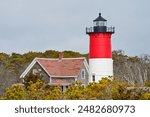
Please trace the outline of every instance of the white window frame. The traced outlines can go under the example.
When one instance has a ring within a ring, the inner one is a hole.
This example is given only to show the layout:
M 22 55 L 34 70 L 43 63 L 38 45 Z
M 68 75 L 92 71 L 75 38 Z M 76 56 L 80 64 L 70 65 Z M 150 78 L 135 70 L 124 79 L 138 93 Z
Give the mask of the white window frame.
M 81 79 L 85 79 L 85 69 L 81 69 Z M 84 75 L 82 74 L 84 71 Z
M 51 79 L 52 80 L 50 76 L 49 83 L 51 83 Z
M 75 81 L 79 80 L 77 79 L 79 78 L 75 77 Z

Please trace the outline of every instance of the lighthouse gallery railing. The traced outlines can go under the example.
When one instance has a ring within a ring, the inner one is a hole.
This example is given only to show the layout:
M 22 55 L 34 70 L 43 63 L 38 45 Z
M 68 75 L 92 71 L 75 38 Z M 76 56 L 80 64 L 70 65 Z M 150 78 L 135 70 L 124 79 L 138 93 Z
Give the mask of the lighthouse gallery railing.
M 102 32 L 115 33 L 115 27 L 108 27 L 107 26 L 106 31 L 99 31 L 97 32 Z M 86 28 L 86 34 L 92 33 L 95 32 L 93 27 L 89 27 L 91 28 Z

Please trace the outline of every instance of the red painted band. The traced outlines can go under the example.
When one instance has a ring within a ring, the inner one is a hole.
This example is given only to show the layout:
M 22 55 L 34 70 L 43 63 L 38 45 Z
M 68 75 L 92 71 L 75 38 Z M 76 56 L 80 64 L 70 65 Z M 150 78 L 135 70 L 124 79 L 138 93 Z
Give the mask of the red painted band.
M 92 33 L 88 34 L 90 35 L 90 58 L 112 58 L 111 43 L 111 33 Z

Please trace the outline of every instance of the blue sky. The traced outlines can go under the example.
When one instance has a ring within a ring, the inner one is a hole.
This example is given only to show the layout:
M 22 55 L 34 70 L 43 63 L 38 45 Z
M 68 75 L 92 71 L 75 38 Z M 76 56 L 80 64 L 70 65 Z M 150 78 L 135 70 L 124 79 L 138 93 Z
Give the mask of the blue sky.
M 50 49 L 62 51 L 65 50 L 70 50 L 77 51 L 83 53 L 87 53 L 89 45 L 89 38 L 87 34 L 86 36 L 85 28 L 93 25 L 92 21 L 98 16 L 99 11 L 101 11 L 104 18 L 108 20 L 108 26 L 115 26 L 116 32 L 112 37 L 112 42 L 113 50 L 117 50 L 119 49 L 124 50 L 126 54 L 136 56 L 134 55 L 148 54 L 150 55 L 150 18 L 150 0 L 0 0 L 0 52 L 12 53 L 10 52 L 24 53 L 30 51 L 39 51 L 43 52 Z

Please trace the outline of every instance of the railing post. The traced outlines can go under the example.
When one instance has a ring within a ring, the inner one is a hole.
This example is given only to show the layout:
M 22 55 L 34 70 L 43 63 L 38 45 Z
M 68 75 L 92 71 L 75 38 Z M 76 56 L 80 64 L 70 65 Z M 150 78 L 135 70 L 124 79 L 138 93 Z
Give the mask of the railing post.
M 87 32 L 87 26 L 86 28 L 86 34 Z

